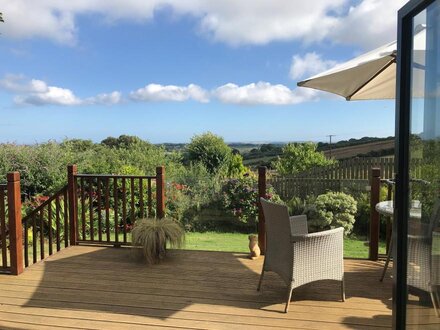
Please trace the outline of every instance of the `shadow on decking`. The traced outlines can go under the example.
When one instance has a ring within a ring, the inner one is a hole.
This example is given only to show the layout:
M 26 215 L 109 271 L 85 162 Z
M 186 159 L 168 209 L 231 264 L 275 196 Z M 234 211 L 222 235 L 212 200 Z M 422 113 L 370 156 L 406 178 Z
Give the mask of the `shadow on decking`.
M 88 311 L 143 316 L 165 319 L 181 311 L 197 313 L 202 320 L 204 312 L 216 315 L 221 323 L 225 318 L 225 314 L 240 315 L 247 317 L 263 317 L 287 319 L 294 325 L 299 319 L 313 322 L 320 319 L 326 319 L 328 313 L 339 322 L 358 329 L 360 325 L 370 325 L 391 326 L 391 317 L 388 312 L 391 307 L 391 281 L 381 283 L 377 280 L 380 273 L 379 265 L 365 261 L 350 261 L 345 273 L 347 302 L 343 303 L 339 301 L 339 285 L 335 282 L 323 281 L 306 285 L 294 290 L 290 311 L 287 315 L 282 313 L 286 291 L 286 287 L 275 274 L 270 273 L 266 276 L 262 294 L 256 291 L 262 260 L 250 261 L 245 254 L 175 250 L 169 252 L 167 259 L 158 265 L 148 266 L 134 260 L 129 248 L 101 248 L 84 246 L 69 248 L 44 262 L 33 266 L 26 271 L 35 275 L 35 281 L 39 281 L 25 307 Z

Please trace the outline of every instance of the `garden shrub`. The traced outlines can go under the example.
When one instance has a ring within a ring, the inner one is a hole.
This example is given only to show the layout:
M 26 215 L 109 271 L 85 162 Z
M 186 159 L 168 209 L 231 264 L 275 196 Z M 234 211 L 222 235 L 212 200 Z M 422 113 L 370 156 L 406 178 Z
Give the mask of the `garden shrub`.
M 180 169 L 166 186 L 167 191 L 166 208 L 167 215 L 176 219 L 184 225 L 186 230 L 196 230 L 197 224 L 197 216 L 202 209 L 211 208 L 220 209 L 219 202 L 223 179 L 218 173 L 210 173 L 206 167 L 201 162 L 189 164 L 189 165 Z
M 363 192 L 357 194 L 353 196 L 357 203 L 357 211 L 355 217 L 356 221 L 353 228 L 353 232 L 357 235 L 364 236 L 368 236 L 370 223 L 370 213 L 371 209 L 370 204 L 370 192 Z M 386 217 L 381 215 L 380 232 L 381 236 L 384 237 L 386 230 Z M 387 196 L 387 190 L 386 186 L 381 186 L 380 193 L 380 201 L 386 200 Z
M 353 228 L 353 224 L 355 223 L 355 215 L 357 211 L 357 203 L 353 197 L 342 192 L 327 192 L 329 193 L 319 195 L 315 198 L 309 198 L 305 212 L 308 217 L 308 221 L 311 231 L 316 231 L 339 227 L 343 227 L 346 235 L 350 234 Z
M 222 202 L 225 209 L 236 217 L 242 222 L 247 223 L 252 223 L 257 220 L 258 210 L 257 204 L 258 196 L 258 184 L 255 176 L 247 176 L 242 178 L 227 180 L 223 187 Z M 268 187 L 266 197 L 266 199 L 275 202 L 281 202 L 281 200 L 272 187 Z

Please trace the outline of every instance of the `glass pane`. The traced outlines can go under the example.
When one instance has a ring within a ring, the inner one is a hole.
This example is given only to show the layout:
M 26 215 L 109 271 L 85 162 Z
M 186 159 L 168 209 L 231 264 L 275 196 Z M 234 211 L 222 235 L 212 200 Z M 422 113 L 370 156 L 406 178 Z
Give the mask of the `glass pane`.
M 408 269 L 407 281 L 408 289 L 407 314 L 407 323 L 413 329 L 436 329 L 440 327 L 439 307 L 440 267 L 440 116 L 440 1 L 438 0 L 413 18 L 413 41 L 411 79 L 411 97 L 410 168 L 410 208 L 408 223 Z

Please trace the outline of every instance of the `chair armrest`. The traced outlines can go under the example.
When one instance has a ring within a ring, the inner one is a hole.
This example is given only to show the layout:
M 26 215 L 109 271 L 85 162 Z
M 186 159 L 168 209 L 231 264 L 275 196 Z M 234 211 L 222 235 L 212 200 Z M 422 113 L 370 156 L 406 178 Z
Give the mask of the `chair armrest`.
M 311 241 L 319 239 L 324 237 L 339 236 L 340 236 L 341 231 L 343 235 L 344 228 L 340 227 L 341 228 L 337 228 L 324 231 L 302 235 L 292 235 L 291 238 L 293 243 L 297 242 L 306 241 Z
M 408 240 L 408 244 L 429 244 L 430 240 L 430 238 L 429 236 L 421 235 L 409 235 L 407 236 Z
M 301 235 L 305 235 L 308 234 L 308 230 L 307 217 L 306 215 L 299 215 L 295 216 L 290 216 L 289 218 L 290 222 L 291 234 L 293 236 Z

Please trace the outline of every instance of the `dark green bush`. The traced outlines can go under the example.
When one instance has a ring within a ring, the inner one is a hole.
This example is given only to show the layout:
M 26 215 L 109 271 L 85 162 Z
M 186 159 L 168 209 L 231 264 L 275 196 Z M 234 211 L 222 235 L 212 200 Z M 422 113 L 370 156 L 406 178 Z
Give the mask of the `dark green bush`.
M 286 204 L 288 207 L 290 216 L 291 215 L 300 215 L 304 213 L 306 206 L 306 201 L 302 199 L 299 197 L 294 197 L 287 201 Z
M 258 184 L 256 178 L 253 176 L 249 176 L 237 179 L 231 179 L 227 180 L 223 187 L 222 202 L 224 208 L 242 222 L 247 223 L 252 223 L 256 220 L 258 213 L 257 201 L 258 199 Z M 275 202 L 281 202 L 281 200 L 272 187 L 268 187 L 266 197 L 266 199 Z

